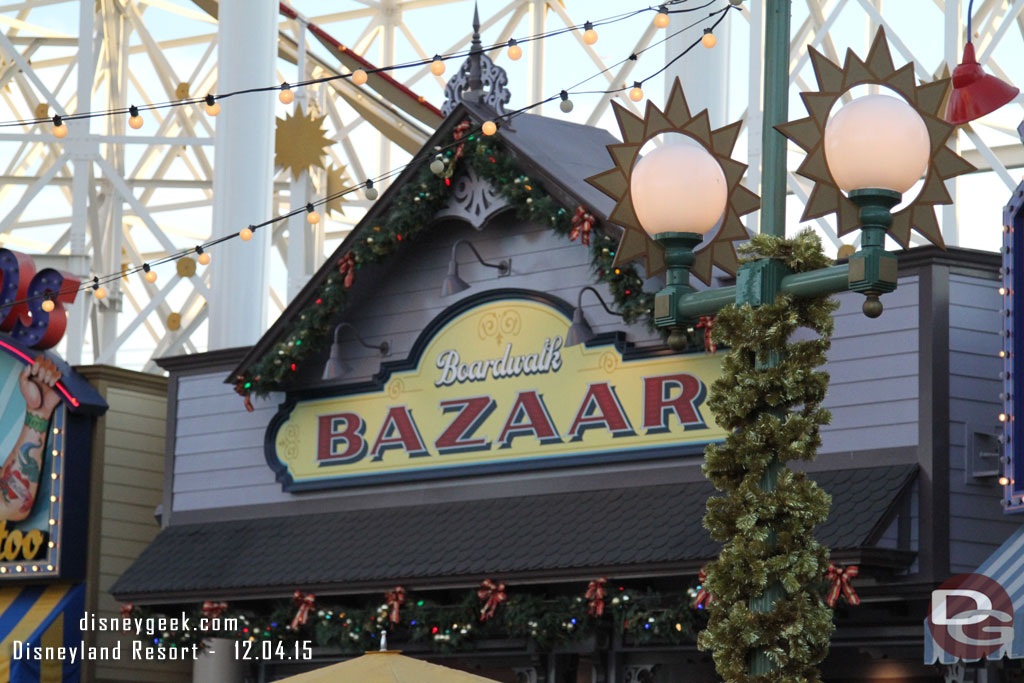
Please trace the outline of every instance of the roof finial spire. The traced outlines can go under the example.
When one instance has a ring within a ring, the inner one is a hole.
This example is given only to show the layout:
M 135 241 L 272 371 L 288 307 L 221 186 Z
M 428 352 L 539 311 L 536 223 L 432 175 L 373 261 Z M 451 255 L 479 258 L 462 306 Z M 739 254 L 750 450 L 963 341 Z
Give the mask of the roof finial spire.
M 482 70 L 481 59 L 483 53 L 480 32 L 480 22 L 477 2 L 474 2 L 473 37 L 469 60 L 470 69 L 466 99 L 470 99 L 473 101 L 479 101 L 483 94 Z
M 493 63 L 482 47 L 480 34 L 481 26 L 478 3 L 474 1 L 473 33 L 469 54 L 458 70 L 449 80 L 445 88 L 445 101 L 441 109 L 442 114 L 448 116 L 459 103 L 479 103 L 485 105 L 500 115 L 504 114 L 504 105 L 510 101 L 510 94 L 507 89 L 508 79 L 504 70 Z

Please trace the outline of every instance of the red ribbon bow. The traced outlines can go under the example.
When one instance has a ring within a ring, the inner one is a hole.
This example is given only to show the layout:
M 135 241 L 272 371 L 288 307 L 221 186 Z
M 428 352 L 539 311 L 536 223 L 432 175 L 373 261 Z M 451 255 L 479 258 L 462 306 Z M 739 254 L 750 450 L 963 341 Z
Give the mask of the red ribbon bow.
M 570 241 L 574 241 L 580 237 L 581 244 L 589 246 L 590 242 L 590 235 L 596 220 L 595 216 L 587 211 L 584 206 L 579 205 L 571 221 L 572 229 L 569 237 Z
M 314 594 L 304 594 L 297 590 L 293 593 L 293 601 L 298 608 L 297 612 L 290 624 L 290 628 L 295 631 L 298 627 L 307 623 L 309 613 L 315 604 L 315 598 Z
M 714 326 L 714 316 L 701 316 L 695 327 L 698 328 L 704 327 L 704 344 L 706 352 L 715 353 L 717 349 L 717 345 L 712 339 L 712 330 Z
M 134 610 L 134 603 L 122 603 L 120 606 L 120 615 L 122 619 L 130 619 Z M 128 628 L 121 629 L 126 633 L 131 632 L 132 629 Z
M 227 602 L 219 602 L 205 601 L 202 606 L 203 615 L 208 619 L 217 619 L 221 614 L 227 610 L 228 606 Z
M 339 261 L 339 272 L 344 278 L 343 284 L 346 289 L 350 288 L 354 281 L 356 267 L 355 258 L 351 252 L 347 252 Z
M 850 605 L 855 606 L 860 604 L 860 599 L 852 585 L 852 579 L 859 575 L 859 567 L 855 565 L 841 567 L 831 562 L 825 578 L 832 584 L 825 602 L 832 608 L 838 603 L 840 591 Z
M 240 379 L 235 385 L 234 390 L 243 397 L 245 409 L 249 412 L 253 412 L 255 410 L 248 392 L 244 386 L 244 380 Z
M 392 624 L 398 624 L 400 617 L 400 607 L 406 600 L 406 590 L 402 587 L 397 585 L 394 590 L 386 593 L 386 600 L 389 610 L 389 619 Z
M 588 614 L 595 617 L 602 617 L 605 606 L 605 600 L 607 593 L 605 587 L 608 580 L 604 577 L 590 581 L 586 592 L 584 598 L 589 601 Z
M 713 601 L 713 597 L 709 591 L 705 588 L 707 577 L 706 568 L 702 567 L 699 571 L 698 576 L 699 585 L 693 606 L 696 609 L 707 609 Z
M 496 583 L 490 579 L 486 579 L 481 583 L 481 587 L 477 592 L 479 599 L 484 601 L 480 617 L 481 623 L 494 616 L 497 606 L 508 599 L 505 590 L 505 584 L 501 582 Z
M 465 146 L 465 142 L 464 138 L 471 128 L 471 124 L 469 120 L 464 120 L 457 125 L 453 131 L 453 138 L 458 144 L 456 147 L 453 158 L 453 163 L 461 158 L 464 153 Z

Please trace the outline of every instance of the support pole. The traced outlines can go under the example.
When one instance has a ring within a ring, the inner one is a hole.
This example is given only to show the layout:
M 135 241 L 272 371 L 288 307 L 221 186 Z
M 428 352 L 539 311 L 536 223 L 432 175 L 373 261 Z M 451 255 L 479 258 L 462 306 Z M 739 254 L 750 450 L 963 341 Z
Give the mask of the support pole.
M 217 119 L 214 179 L 213 235 L 217 237 L 232 234 L 271 215 L 275 97 L 269 94 L 224 99 Z M 269 292 L 267 270 L 271 228 L 258 229 L 250 242 L 230 241 L 217 248 L 212 261 L 212 288 L 209 321 L 209 350 L 251 345 L 256 342 L 266 327 L 266 304 Z M 219 67 L 218 90 L 224 92 L 264 86 L 275 81 L 278 3 L 273 0 L 221 0 L 219 7 L 218 52 Z
M 530 72 L 530 102 L 540 102 L 545 98 L 544 85 L 544 47 L 547 41 L 541 40 L 530 42 L 527 50 Z M 547 7 L 547 0 L 532 0 L 529 6 L 530 12 L 531 31 L 533 35 L 541 35 L 545 30 Z M 535 107 L 534 113 L 541 114 L 543 105 Z
M 291 302 L 307 282 L 312 273 L 307 272 L 307 262 L 306 255 L 311 227 L 307 222 L 305 213 L 299 213 L 288 218 L 287 268 L 288 266 L 287 293 L 287 301 Z M 311 198 L 311 179 L 308 170 L 303 169 L 292 181 L 290 189 L 290 209 L 294 211 L 305 207 Z M 303 18 L 299 18 L 294 21 L 298 46 L 297 67 L 297 81 L 306 80 L 306 36 L 307 24 Z M 295 99 L 296 114 L 307 115 L 309 107 L 308 87 L 298 88 Z
M 70 228 L 70 256 L 69 265 L 73 273 L 83 281 L 87 280 L 89 269 L 86 246 L 86 239 L 88 220 L 88 203 L 92 172 L 92 157 L 86 142 L 89 135 L 89 119 L 71 127 L 73 138 L 71 142 L 74 174 L 72 181 L 72 218 Z M 79 13 L 79 40 L 78 51 L 77 112 L 86 112 L 91 110 L 91 96 L 95 72 L 93 57 L 95 0 L 80 0 Z M 65 357 L 70 365 L 81 365 L 87 315 L 87 308 L 91 302 L 84 293 L 79 293 L 75 304 L 68 307 L 68 331 Z
M 761 233 L 785 237 L 786 217 L 786 181 L 787 177 L 786 154 L 787 139 L 773 127 L 788 121 L 790 37 L 791 8 L 789 0 L 766 0 L 765 5 L 765 42 L 762 147 L 763 159 L 761 179 L 762 184 Z
M 763 153 L 762 180 L 762 221 L 760 227 L 761 233 L 784 238 L 786 233 L 786 181 L 787 177 L 786 150 L 787 140 L 773 127 L 788 120 L 791 0 L 766 0 L 765 5 L 765 59 L 762 143 Z M 783 588 L 770 577 L 763 595 L 750 597 L 750 609 L 755 612 L 770 612 L 775 602 L 783 596 Z M 758 486 L 763 492 L 772 492 L 777 488 L 778 478 L 784 463 L 774 453 Z M 776 668 L 765 650 L 756 650 L 750 659 L 750 675 L 768 674 Z M 756 359 L 760 369 L 768 369 L 777 365 L 781 359 L 770 353 L 768 357 Z M 772 291 L 765 291 L 766 304 L 772 302 L 782 287 L 780 280 Z M 769 529 L 767 542 L 773 545 L 776 539 L 775 531 Z M 775 278 L 767 278 L 766 282 L 775 282 Z M 775 416 L 784 420 L 784 415 L 780 413 Z
M 690 51 L 685 58 L 675 61 L 665 73 L 665 92 L 669 93 L 676 78 L 680 79 L 691 112 L 698 112 L 707 108 L 712 128 L 720 128 L 728 123 L 729 60 L 730 30 L 732 12 L 727 12 L 725 20 L 714 30 L 719 43 L 718 47 L 711 49 L 700 47 Z M 665 45 L 666 62 L 676 57 L 699 36 L 700 27 L 674 35 L 678 29 L 676 20 L 667 29 L 670 36 Z M 677 17 L 686 15 L 673 15 Z

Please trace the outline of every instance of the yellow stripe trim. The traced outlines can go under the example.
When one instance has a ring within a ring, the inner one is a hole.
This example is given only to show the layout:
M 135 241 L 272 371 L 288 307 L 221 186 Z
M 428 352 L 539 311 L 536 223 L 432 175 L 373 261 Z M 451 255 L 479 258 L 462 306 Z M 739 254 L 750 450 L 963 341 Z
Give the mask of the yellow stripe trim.
M 72 586 L 59 584 L 48 586 L 17 625 L 0 644 L 0 681 L 9 680 L 11 659 L 13 648 L 13 641 L 25 641 L 33 633 L 67 593 Z
M 64 615 L 62 611 L 53 621 L 48 629 L 42 634 L 41 641 L 42 648 L 58 648 L 63 646 L 64 624 Z M 40 683 L 62 683 L 63 673 L 63 661 L 56 659 L 45 659 L 41 662 L 40 673 Z

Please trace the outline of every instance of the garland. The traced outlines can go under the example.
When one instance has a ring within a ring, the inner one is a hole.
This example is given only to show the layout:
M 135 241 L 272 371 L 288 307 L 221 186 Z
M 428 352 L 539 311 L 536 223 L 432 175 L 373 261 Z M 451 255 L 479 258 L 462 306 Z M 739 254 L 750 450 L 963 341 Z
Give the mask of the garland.
M 699 636 L 699 648 L 712 651 L 718 674 L 731 683 L 767 683 L 771 681 L 820 681 L 816 665 L 826 656 L 833 626 L 831 609 L 822 602 L 822 585 L 829 567 L 828 551 L 814 539 L 813 528 L 827 518 L 831 498 L 811 480 L 782 466 L 775 492 L 767 493 L 758 487 L 774 454 L 783 464 L 791 459 L 813 460 L 820 445 L 819 427 L 830 422 L 830 413 L 820 407 L 828 386 L 828 374 L 814 369 L 824 363 L 833 327 L 832 313 L 838 306 L 830 297 L 799 298 L 779 294 L 774 303 L 758 307 L 729 305 L 717 315 L 712 334 L 716 341 L 731 348 L 723 363 L 723 376 L 714 382 L 708 403 L 719 425 L 731 432 L 724 443 L 707 446 L 704 473 L 725 496 L 709 499 L 704 524 L 713 538 L 725 544 L 718 560 L 708 565 L 706 586 L 712 596 L 708 629 Z M 777 259 L 796 273 L 830 266 L 817 236 L 807 230 L 791 241 L 761 234 L 739 249 L 749 257 Z M 783 594 L 770 611 L 762 613 L 750 610 L 747 599 L 763 593 L 770 582 L 778 582 Z M 748 670 L 750 658 L 755 650 L 766 651 L 776 670 L 768 675 L 750 676 Z M 818 338 L 791 343 L 788 338 L 799 328 L 809 328 Z M 774 368 L 762 369 L 757 363 L 771 357 L 781 359 Z
M 586 594 L 550 596 L 511 592 L 486 619 L 481 620 L 481 607 L 485 604 L 474 589 L 459 602 L 444 604 L 412 595 L 400 586 L 383 595 L 379 604 L 345 605 L 338 604 L 324 605 L 314 595 L 298 593 L 303 601 L 280 601 L 264 609 L 228 607 L 217 613 L 222 629 L 207 631 L 199 630 L 200 618 L 210 613 L 198 607 L 188 613 L 194 629 L 159 633 L 152 639 L 155 645 L 166 647 L 190 647 L 212 637 L 290 644 L 297 640 L 309 640 L 314 647 L 336 648 L 348 654 L 377 649 L 381 632 L 387 630 L 389 643 L 425 645 L 438 652 L 475 650 L 478 641 L 493 639 L 523 639 L 545 649 L 614 632 L 631 645 L 694 643 L 698 629 L 704 622 L 702 614 L 693 609 L 687 592 L 663 594 L 650 590 L 638 593 L 618 584 L 608 591 L 614 595 L 605 601 L 601 614 L 595 614 L 590 585 Z M 146 619 L 163 615 L 159 610 L 125 605 L 129 616 Z M 397 595 L 402 595 L 401 609 L 396 612 Z M 238 628 L 228 628 L 236 619 Z M 316 604 L 303 612 L 304 605 Z
M 252 394 L 263 396 L 278 390 L 301 365 L 329 343 L 332 320 L 349 305 L 349 289 L 365 265 L 382 261 L 407 243 L 412 242 L 426 234 L 433 218 L 448 202 L 452 192 L 451 175 L 460 164 L 467 164 L 511 205 L 520 219 L 544 225 L 566 239 L 579 239 L 581 244 L 590 247 L 592 265 L 597 281 L 608 285 L 616 308 L 628 324 L 643 320 L 651 331 L 655 330 L 652 315 L 653 295 L 643 291 L 643 281 L 634 265 L 613 267 L 617 238 L 593 231 L 594 215 L 584 207 L 565 208 L 528 176 L 522 173 L 514 157 L 495 139 L 471 134 L 457 150 L 447 149 L 446 177 L 435 176 L 425 164 L 413 178 L 399 188 L 389 209 L 373 225 L 362 228 L 348 251 L 337 262 L 338 272 L 330 274 L 321 285 L 311 306 L 307 307 L 292 325 L 288 336 L 236 378 L 235 391 L 247 398 Z

